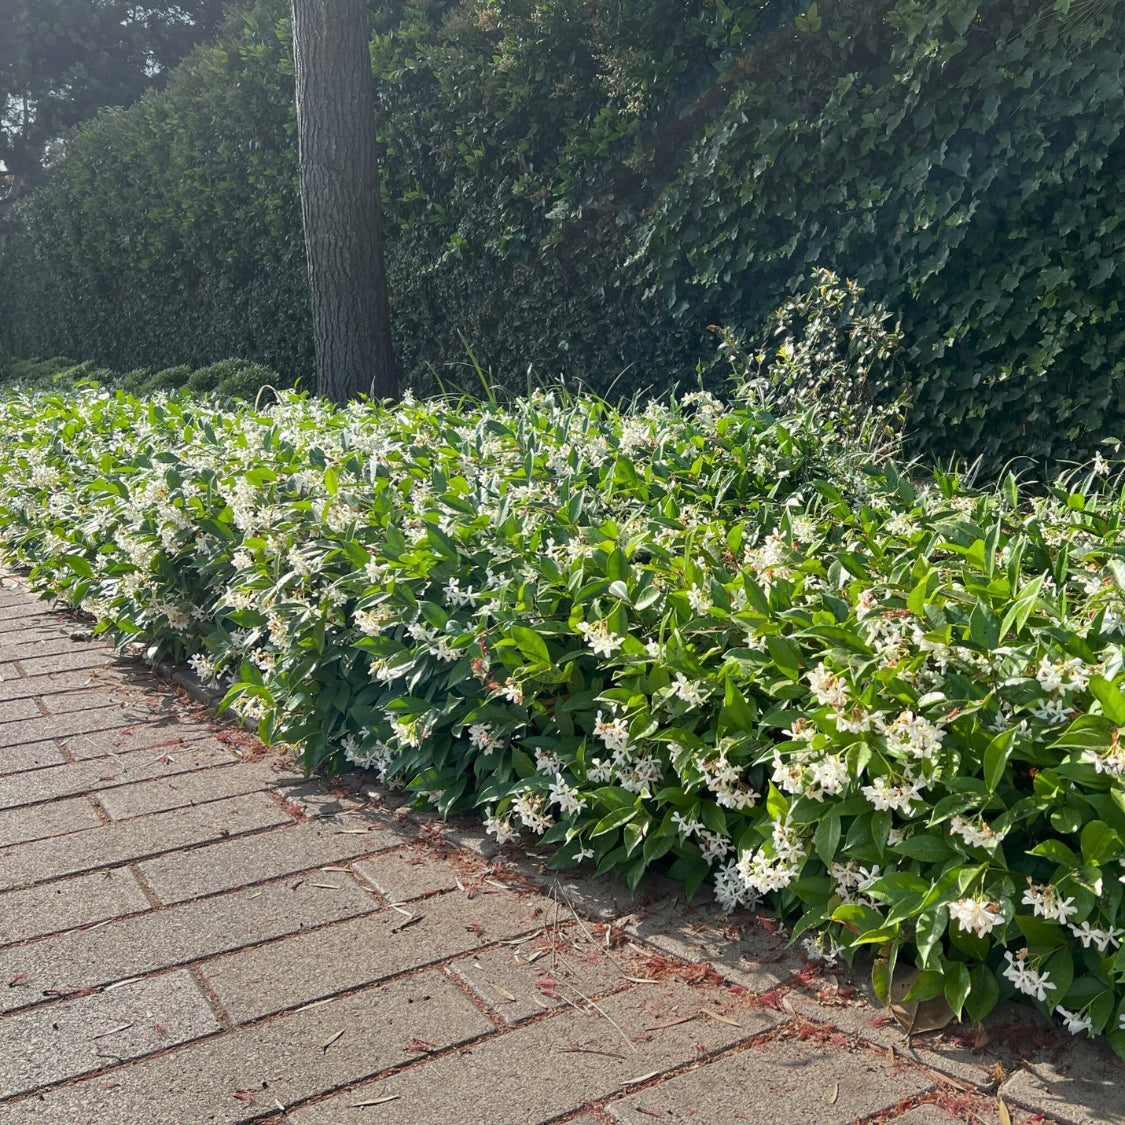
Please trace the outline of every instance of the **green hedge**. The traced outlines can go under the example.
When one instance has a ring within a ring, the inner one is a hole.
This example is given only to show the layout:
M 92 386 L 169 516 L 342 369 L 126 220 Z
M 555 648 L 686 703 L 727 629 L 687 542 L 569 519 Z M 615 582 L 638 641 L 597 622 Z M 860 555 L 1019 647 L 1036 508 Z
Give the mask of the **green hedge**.
M 418 390 L 461 378 L 467 343 L 497 381 L 522 389 L 529 370 L 627 397 L 640 387 L 665 387 L 697 361 L 714 375 L 711 322 L 754 331 L 819 265 L 855 279 L 900 319 L 915 447 L 933 456 L 982 456 L 994 471 L 1010 458 L 1088 456 L 1098 440 L 1121 432 L 1125 318 L 1122 311 L 1125 7 L 1023 0 L 831 0 L 811 6 L 760 0 L 684 5 L 666 0 L 634 0 L 610 7 L 585 0 L 543 6 L 528 0 L 431 1 L 374 8 L 372 55 L 378 91 L 395 342 L 409 383 Z M 74 353 L 111 366 L 199 365 L 232 353 L 253 357 L 293 379 L 311 368 L 297 191 L 286 2 L 262 0 L 237 34 L 182 66 L 167 91 L 83 129 L 68 141 L 50 186 L 24 209 L 25 229 L 4 250 L 0 321 L 13 354 Z
M 255 362 L 230 357 L 197 369 L 184 365 L 153 371 L 143 367 L 120 373 L 88 362 L 77 363 L 62 356 L 44 360 L 10 361 L 0 366 L 0 384 L 23 391 L 70 391 L 79 383 L 101 386 L 142 396 L 184 388 L 197 394 L 212 394 L 218 397 L 254 401 L 263 388 L 286 389 L 286 383 L 277 372 Z
M 272 740 L 295 743 L 308 769 L 366 768 L 446 812 L 476 808 L 501 841 L 525 835 L 556 847 L 556 867 L 586 861 L 636 882 L 654 865 L 696 889 L 706 879 L 726 907 L 766 898 L 831 957 L 873 949 L 875 988 L 885 997 L 897 962 L 922 969 L 912 997 L 945 996 L 954 1009 L 978 1020 L 1004 995 L 1021 994 L 1125 1054 L 1125 965 L 1122 857 L 1125 838 L 1125 579 L 1121 468 L 1104 463 L 1028 498 L 1012 476 L 996 491 L 972 492 L 947 473 L 916 483 L 876 448 L 884 437 L 860 415 L 816 407 L 774 415 L 747 384 L 745 404 L 734 409 L 704 393 L 622 414 L 600 402 L 543 392 L 505 408 L 460 402 L 341 408 L 290 395 L 268 410 L 233 409 L 190 395 L 136 398 L 99 389 L 0 398 L 0 546 L 41 588 L 97 615 L 99 630 L 228 685 L 227 700 Z

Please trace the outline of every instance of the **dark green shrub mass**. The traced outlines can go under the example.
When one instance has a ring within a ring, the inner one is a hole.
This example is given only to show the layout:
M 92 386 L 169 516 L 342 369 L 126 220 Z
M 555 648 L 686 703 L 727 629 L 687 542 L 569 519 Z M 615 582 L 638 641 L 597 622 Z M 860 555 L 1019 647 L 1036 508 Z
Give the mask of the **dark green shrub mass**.
M 821 267 L 853 279 L 902 322 L 895 378 L 909 386 L 915 447 L 932 455 L 983 456 L 994 469 L 1016 455 L 1050 461 L 1083 454 L 1121 431 L 1125 320 L 1118 303 L 1125 246 L 1122 222 L 1125 12 L 1121 5 L 1047 4 L 1040 0 L 883 0 L 817 3 L 627 0 L 611 8 L 584 0 L 544 5 L 522 0 L 433 1 L 373 7 L 372 59 L 377 84 L 395 345 L 409 383 L 419 389 L 466 380 L 448 365 L 466 361 L 466 345 L 496 381 L 522 388 L 529 371 L 623 394 L 667 384 L 697 361 L 705 378 L 719 375 L 710 323 L 754 331 Z M 189 59 L 162 93 L 77 131 L 4 251 L 0 322 L 12 355 L 67 353 L 119 367 L 210 364 L 231 353 L 254 358 L 292 379 L 310 373 L 311 351 L 297 191 L 286 3 L 263 0 L 224 42 Z

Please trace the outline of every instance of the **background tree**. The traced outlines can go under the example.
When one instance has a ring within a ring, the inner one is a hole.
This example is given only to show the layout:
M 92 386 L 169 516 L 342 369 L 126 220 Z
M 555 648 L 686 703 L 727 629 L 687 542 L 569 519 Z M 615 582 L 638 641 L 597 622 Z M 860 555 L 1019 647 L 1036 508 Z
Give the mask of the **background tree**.
M 318 394 L 340 404 L 368 391 L 380 398 L 397 394 L 383 253 L 373 91 L 365 0 L 293 0 L 292 12 L 302 211 L 312 304 Z
M 0 0 L 0 142 L 0 162 L 7 168 L 10 189 L 38 181 L 50 146 L 70 127 L 89 118 L 102 108 L 129 106 L 149 87 L 162 84 L 163 75 L 197 44 L 217 31 L 223 17 L 224 0 L 183 0 L 179 3 L 142 3 L 125 0 Z

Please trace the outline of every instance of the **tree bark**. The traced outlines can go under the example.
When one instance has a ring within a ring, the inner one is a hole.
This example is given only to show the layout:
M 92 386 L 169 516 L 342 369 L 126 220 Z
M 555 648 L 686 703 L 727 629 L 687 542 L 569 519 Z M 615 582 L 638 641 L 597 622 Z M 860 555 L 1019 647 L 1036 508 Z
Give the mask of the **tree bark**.
M 397 380 L 391 343 L 389 308 L 383 254 L 373 92 L 365 0 L 292 0 L 301 200 L 312 307 L 318 395 L 340 404 L 366 393 L 378 398 L 397 396 Z

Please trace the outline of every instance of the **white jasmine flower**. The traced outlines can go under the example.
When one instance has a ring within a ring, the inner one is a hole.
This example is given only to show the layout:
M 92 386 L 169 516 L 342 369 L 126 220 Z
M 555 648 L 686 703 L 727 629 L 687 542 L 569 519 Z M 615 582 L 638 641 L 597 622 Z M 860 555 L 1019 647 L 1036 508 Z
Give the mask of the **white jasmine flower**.
M 727 838 L 721 834 L 702 828 L 699 833 L 701 851 L 704 859 L 710 865 L 716 861 L 724 859 L 731 851 L 733 846 Z
M 613 764 L 606 760 L 595 757 L 590 760 L 586 770 L 587 780 L 598 783 L 611 783 L 613 776 Z
M 550 786 L 548 797 L 548 803 L 558 804 L 562 815 L 575 815 L 583 809 L 586 803 L 585 799 L 580 797 L 577 788 L 568 786 L 561 774 L 556 773 L 554 782 Z
M 822 662 L 806 674 L 809 685 L 818 702 L 823 706 L 830 707 L 838 713 L 847 710 L 848 700 L 846 683 Z
M 1115 946 L 1120 945 L 1120 937 L 1125 931 L 1115 929 L 1105 930 L 1091 927 L 1089 921 L 1085 921 L 1079 926 L 1068 923 L 1068 927 L 1072 933 L 1082 944 L 1084 948 L 1089 948 L 1091 944 L 1095 945 L 1100 953 L 1106 953 L 1111 944 Z
M 487 832 L 495 836 L 499 844 L 504 845 L 519 838 L 519 829 L 513 828 L 509 818 L 498 818 L 494 816 L 494 809 L 488 809 L 484 820 L 484 824 Z
M 998 834 L 982 821 L 977 825 L 959 816 L 954 816 L 950 823 L 950 835 L 958 835 L 971 846 L 978 847 L 988 847 L 1003 839 L 1003 833 Z
M 536 773 L 548 775 L 561 773 L 563 766 L 562 760 L 558 756 L 537 747 L 535 751 Z
M 873 716 L 859 704 L 853 704 L 847 711 L 833 714 L 833 718 L 836 723 L 838 730 L 848 733 L 864 733 L 872 728 Z
M 509 676 L 503 686 L 499 689 L 501 694 L 508 702 L 519 705 L 523 703 L 524 699 L 522 685 Z
M 687 592 L 688 600 L 693 611 L 698 615 L 702 616 L 708 613 L 712 606 L 712 602 L 709 594 L 694 584 Z
M 625 718 L 614 718 L 610 720 L 603 720 L 601 710 L 596 713 L 595 732 L 609 750 L 614 751 L 626 751 L 629 746 L 629 734 L 628 723 Z
M 1068 706 L 1061 700 L 1052 699 L 1042 701 L 1031 708 L 1031 715 L 1051 725 L 1060 725 L 1069 722 L 1070 712 Z
M 1092 1021 L 1087 1013 L 1076 1014 L 1069 1011 L 1060 1005 L 1055 1008 L 1056 1013 L 1063 1017 L 1065 1027 L 1074 1036 L 1084 1031 L 1092 1037 Z
M 689 838 L 693 835 L 704 830 L 704 824 L 697 820 L 687 818 L 681 813 L 677 811 L 672 813 L 671 822 L 685 838 Z
M 1057 889 L 1051 884 L 1040 885 L 1034 884 L 1029 880 L 1029 885 L 1022 898 L 1023 904 L 1032 906 L 1035 915 L 1065 924 L 1071 916 L 1078 912 L 1078 908 L 1073 905 L 1074 897 L 1062 899 Z
M 706 702 L 707 694 L 703 686 L 696 682 L 689 680 L 681 673 L 677 672 L 675 685 L 673 687 L 674 694 L 680 699 L 691 707 L 700 707 Z
M 206 684 L 213 684 L 215 681 L 215 670 L 211 661 L 204 654 L 197 654 L 190 659 L 189 665 L 194 673 Z
M 609 632 L 606 622 L 600 621 L 592 625 L 586 622 L 579 622 L 576 627 L 578 632 L 582 634 L 591 650 L 596 654 L 607 658 L 613 655 L 624 643 L 624 639 Z
M 1002 975 L 1013 983 L 1017 990 L 1041 1001 L 1045 1001 L 1047 989 L 1055 990 L 1056 986 L 1050 980 L 1048 974 L 1037 972 L 1026 965 L 1029 950 L 1025 947 L 1013 955 L 1011 951 L 1005 951 L 1006 968 L 1002 969 Z
M 911 815 L 913 801 L 919 799 L 922 782 L 909 780 L 889 785 L 885 777 L 876 777 L 871 785 L 861 787 L 861 791 L 877 811 L 884 811 L 890 809 L 899 811 L 906 815 Z
M 949 905 L 949 915 L 963 931 L 971 931 L 982 937 L 1004 922 L 1003 913 L 990 908 L 996 904 L 986 904 L 980 898 L 958 900 Z

